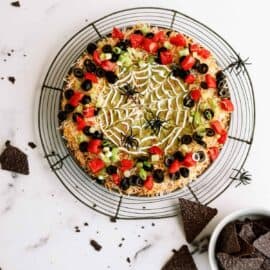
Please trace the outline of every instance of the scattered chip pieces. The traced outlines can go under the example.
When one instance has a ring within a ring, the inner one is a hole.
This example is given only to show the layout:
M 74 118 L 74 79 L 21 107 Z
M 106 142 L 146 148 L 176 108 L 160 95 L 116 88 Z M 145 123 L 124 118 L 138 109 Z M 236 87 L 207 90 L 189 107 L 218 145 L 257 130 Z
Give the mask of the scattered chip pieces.
M 33 142 L 29 142 L 28 145 L 30 147 L 33 149 L 34 149 L 38 146 Z
M 197 270 L 197 268 L 194 261 L 192 256 L 189 251 L 187 246 L 185 245 L 184 245 L 177 251 L 174 254 L 167 263 L 163 266 L 162 270 Z
M 217 242 L 217 251 L 219 252 L 223 252 L 229 254 L 240 252 L 241 249 L 237 234 L 236 229 L 235 223 L 228 223 L 230 224 L 226 225 L 220 234 L 220 235 Z
M 20 7 L 21 6 L 19 1 L 13 1 L 15 2 L 11 2 L 10 4 L 15 7 Z
M 240 246 L 240 251 L 234 254 L 234 256 L 240 257 L 244 257 L 251 256 L 254 254 L 255 250 L 254 246 L 251 244 L 247 242 L 241 238 L 240 237 L 238 238 Z
M 235 257 L 231 255 L 224 253 L 218 253 L 217 256 L 219 262 L 221 267 L 223 267 L 220 269 L 229 270 L 260 270 L 264 260 L 263 258 L 241 258 Z
M 29 173 L 29 167 L 27 155 L 21 151 L 21 150 L 16 147 L 12 146 L 9 141 L 7 142 L 6 143 L 6 147 L 0 156 L 0 161 L 2 169 L 26 175 L 30 174 Z
M 12 84 L 14 84 L 16 80 L 14 76 L 9 76 L 8 79 Z
M 102 247 L 98 242 L 94 240 L 90 240 L 90 244 L 96 251 L 100 251 L 102 248 Z
M 265 259 L 261 268 L 263 270 L 270 270 L 270 259 Z
M 183 223 L 187 242 L 191 243 L 199 234 L 206 226 L 210 221 L 217 213 L 217 209 L 214 209 L 204 205 L 187 200 L 181 198 L 180 200 L 179 198 L 180 203 L 180 207 Z
M 261 236 L 256 240 L 255 240 L 253 244 L 256 249 L 267 257 L 270 258 L 270 230 L 269 232 Z

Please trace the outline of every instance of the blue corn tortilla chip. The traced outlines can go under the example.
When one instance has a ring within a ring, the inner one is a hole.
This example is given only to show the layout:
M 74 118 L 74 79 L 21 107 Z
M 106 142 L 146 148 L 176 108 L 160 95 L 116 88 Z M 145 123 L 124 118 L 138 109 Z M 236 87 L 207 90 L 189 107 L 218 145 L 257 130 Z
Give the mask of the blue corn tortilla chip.
M 267 233 L 261 236 L 256 240 L 255 240 L 253 244 L 256 249 L 264 255 L 269 258 L 270 258 L 270 232 Z
M 221 269 L 226 270 L 260 270 L 264 260 L 263 258 L 241 258 L 235 257 L 231 255 L 224 253 L 218 253 L 217 256 L 218 261 Z
M 192 257 L 192 256 L 189 251 L 187 246 L 185 245 L 178 250 L 179 251 L 174 252 L 174 254 L 170 259 L 162 268 L 162 270 L 198 270 Z
M 253 243 L 253 242 L 256 238 L 256 236 L 253 230 L 253 224 L 252 222 L 248 222 L 248 223 L 242 225 L 241 229 L 239 233 L 239 237 L 241 238 L 248 243 Z
M 206 226 L 210 221 L 217 213 L 217 209 L 211 208 L 209 207 L 196 202 L 194 202 L 187 200 L 181 198 L 180 200 L 179 198 L 180 206 L 180 210 L 181 212 L 184 229 L 187 242 L 191 243 L 199 234 Z

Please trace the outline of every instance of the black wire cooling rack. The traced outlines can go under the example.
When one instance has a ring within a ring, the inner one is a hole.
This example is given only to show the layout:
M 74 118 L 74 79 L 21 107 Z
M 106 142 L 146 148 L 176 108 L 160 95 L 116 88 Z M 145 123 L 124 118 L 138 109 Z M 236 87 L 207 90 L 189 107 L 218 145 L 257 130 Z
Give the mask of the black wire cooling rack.
M 255 123 L 255 110 L 254 95 L 251 81 L 246 68 L 245 63 L 230 45 L 219 35 L 205 25 L 177 11 L 161 8 L 141 7 L 118 11 L 106 16 L 87 25 L 68 40 L 58 53 L 50 66 L 41 88 L 38 112 L 38 122 L 39 134 L 45 155 L 52 170 L 67 189 L 80 201 L 91 208 L 114 219 L 134 219 L 165 218 L 177 215 L 179 209 L 178 204 L 178 198 L 182 197 L 191 200 L 195 200 L 207 205 L 222 194 L 240 174 L 249 153 L 253 138 Z M 235 111 L 232 115 L 228 139 L 219 157 L 208 169 L 204 174 L 185 188 L 163 196 L 155 197 L 138 197 L 121 195 L 115 192 L 111 192 L 90 179 L 88 175 L 79 167 L 67 148 L 59 130 L 59 123 L 57 117 L 63 85 L 63 80 L 72 65 L 85 49 L 89 42 L 95 41 L 108 34 L 114 26 L 121 28 L 131 26 L 139 22 L 143 22 L 162 27 L 171 28 L 192 37 L 210 50 L 215 56 L 219 64 L 226 71 L 232 100 L 235 106 Z

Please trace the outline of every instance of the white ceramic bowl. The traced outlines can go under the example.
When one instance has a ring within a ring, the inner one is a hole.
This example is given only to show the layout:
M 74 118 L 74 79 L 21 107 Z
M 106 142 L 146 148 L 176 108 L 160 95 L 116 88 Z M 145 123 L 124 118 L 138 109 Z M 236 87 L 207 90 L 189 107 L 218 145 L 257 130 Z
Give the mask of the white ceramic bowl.
M 229 223 L 237 219 L 242 220 L 249 217 L 250 218 L 256 218 L 264 216 L 270 217 L 270 210 L 268 209 L 255 208 L 251 208 L 249 209 L 245 209 L 236 211 L 227 216 L 223 219 L 220 222 L 216 227 L 213 232 L 211 236 L 208 250 L 209 254 L 209 261 L 211 268 L 211 270 L 219 270 L 217 262 L 215 255 L 216 243 L 219 236 L 223 228 Z

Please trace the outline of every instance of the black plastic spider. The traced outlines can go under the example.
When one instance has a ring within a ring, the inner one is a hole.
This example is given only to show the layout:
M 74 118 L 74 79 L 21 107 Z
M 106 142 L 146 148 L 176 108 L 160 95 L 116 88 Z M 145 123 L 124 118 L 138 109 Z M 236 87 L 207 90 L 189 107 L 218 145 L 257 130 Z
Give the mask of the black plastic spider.
M 122 134 L 122 140 L 121 138 L 122 144 L 123 146 L 129 150 L 129 149 L 134 148 L 132 149 L 137 149 L 139 145 L 139 143 L 137 139 L 133 136 L 133 133 L 132 128 L 129 135 Z
M 168 129 L 164 126 L 168 121 L 169 120 L 164 120 L 160 119 L 160 115 L 159 117 L 160 112 L 156 115 L 151 111 L 149 111 L 151 115 L 152 118 L 150 119 L 149 120 L 146 116 L 145 119 L 146 121 L 145 128 L 151 128 L 153 132 L 153 134 L 158 135 L 161 129 L 161 128 Z
M 239 183 L 234 187 L 237 187 L 241 185 L 241 184 L 246 185 L 250 184 L 252 180 L 251 175 L 248 171 L 244 170 L 238 177 L 233 177 L 232 179 L 235 181 L 239 181 Z
M 233 61 L 232 63 L 227 66 L 224 70 L 225 72 L 225 70 L 229 70 L 229 72 L 233 72 L 231 71 L 235 68 L 237 72 L 237 75 L 241 73 L 239 72 L 245 71 L 244 69 L 245 65 L 250 65 L 252 64 L 248 62 L 249 58 L 247 58 L 244 60 L 241 58 L 239 54 L 237 54 L 237 57 L 231 57 Z
M 119 87 L 120 94 L 126 97 L 126 100 L 131 99 L 135 102 L 133 103 L 137 103 L 138 99 L 134 96 L 136 95 L 140 95 L 140 92 L 136 91 L 136 88 L 130 84 L 127 84 L 122 87 Z

